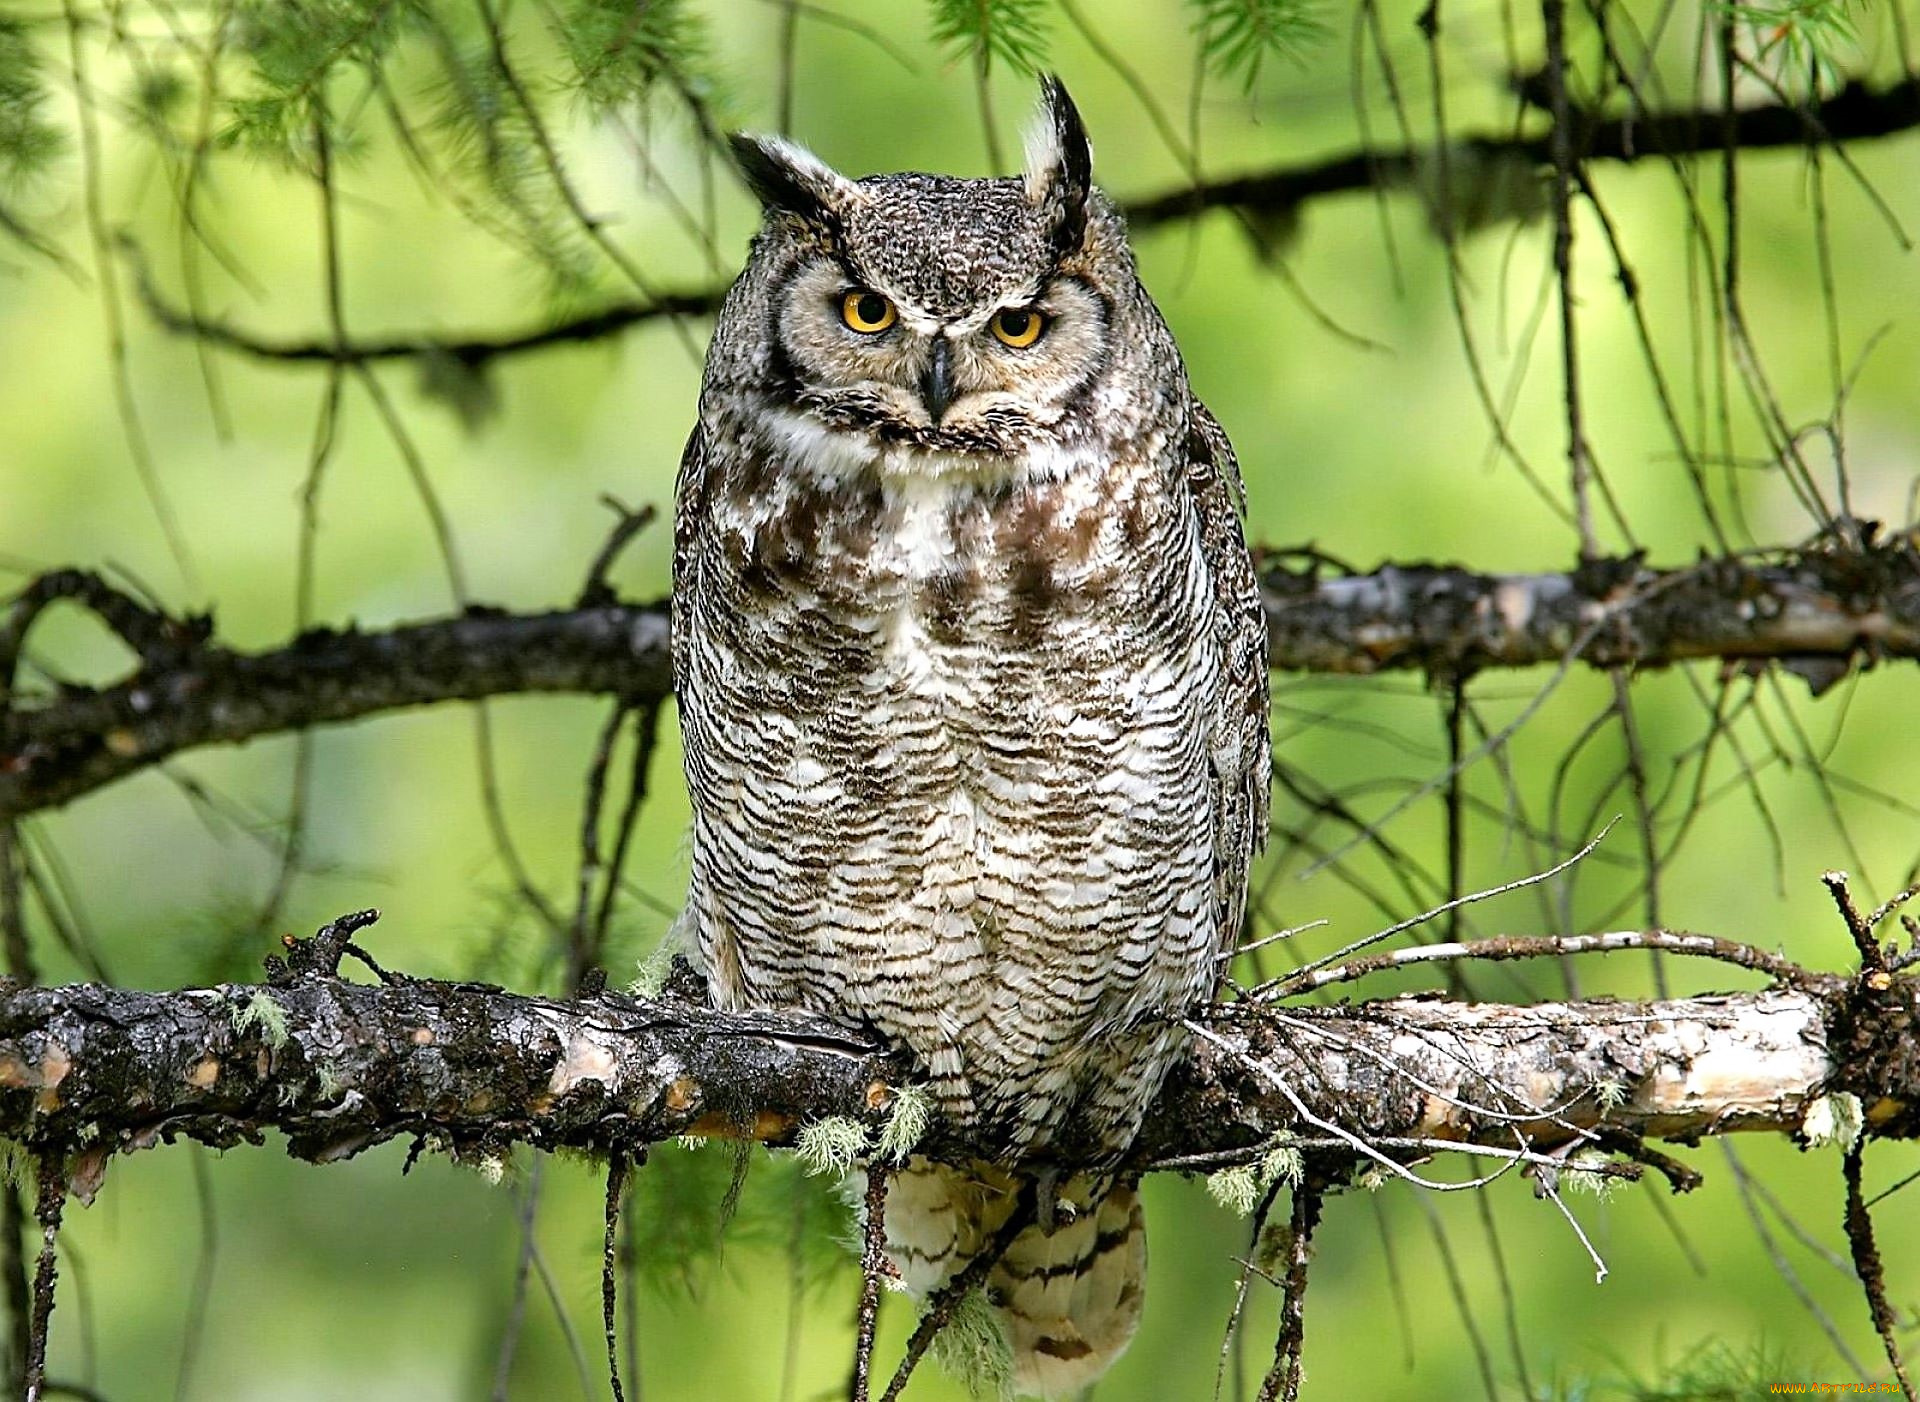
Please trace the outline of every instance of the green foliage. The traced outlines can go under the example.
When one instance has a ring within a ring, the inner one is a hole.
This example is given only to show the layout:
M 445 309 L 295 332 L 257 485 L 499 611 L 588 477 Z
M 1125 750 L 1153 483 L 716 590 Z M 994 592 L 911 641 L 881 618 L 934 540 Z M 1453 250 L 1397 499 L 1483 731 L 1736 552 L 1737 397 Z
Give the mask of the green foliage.
M 179 67 L 171 63 L 162 62 L 142 66 L 134 75 L 131 106 L 150 124 L 157 128 L 164 128 L 176 113 L 183 109 L 193 97 L 195 89 L 192 79 Z
M 487 34 L 474 32 L 436 17 L 424 28 L 437 71 L 424 87 L 428 110 L 426 130 L 448 162 L 443 178 L 480 189 L 478 201 L 461 189 L 453 196 L 481 222 L 514 245 L 547 276 L 549 298 L 557 307 L 577 303 L 597 290 L 598 264 L 588 233 L 570 213 L 561 184 L 565 176 L 542 148 L 544 115 L 518 70 L 514 45 L 503 33 L 498 52 Z
M 1776 0 L 1772 3 L 1719 3 L 1712 8 L 1747 30 L 1758 61 L 1775 63 L 1783 85 L 1795 89 L 1804 81 L 1806 93 L 1810 96 L 1839 87 L 1845 79 L 1839 62 L 1844 51 L 1857 49 L 1858 37 L 1850 14 L 1854 0 Z
M 1194 27 L 1209 69 L 1224 78 L 1238 77 L 1247 91 L 1252 91 L 1264 63 L 1273 56 L 1302 65 L 1315 47 L 1331 35 L 1331 28 L 1319 10 L 1317 0 L 1187 0 L 1194 15 Z
M 324 124 L 335 147 L 344 134 L 327 115 L 330 83 L 337 71 L 351 65 L 376 73 L 394 46 L 406 8 L 387 0 L 243 0 L 232 11 L 233 46 L 245 59 L 248 92 L 228 100 L 223 142 L 263 158 L 299 163 L 308 153 L 316 124 Z
M 44 172 L 66 148 L 63 133 L 44 115 L 46 93 L 40 70 L 40 60 L 23 21 L 0 18 L 0 192 L 13 192 L 28 178 Z
M 13 206 L 10 197 L 18 194 L 32 179 L 44 173 L 66 149 L 64 133 L 44 116 L 46 92 L 40 73 L 40 60 L 23 21 L 0 17 L 0 236 L 9 236 L 48 257 L 58 259 L 59 255 Z
M 964 54 L 981 63 L 997 60 L 1018 72 L 1031 74 L 1045 61 L 1047 46 L 1044 0 L 932 0 L 934 38 L 958 55 Z
M 611 109 L 644 101 L 662 82 L 689 92 L 704 90 L 709 83 L 703 74 L 711 50 L 704 21 L 681 0 L 656 0 L 636 5 L 632 0 L 578 0 L 555 10 L 552 31 L 577 77 L 577 90 L 595 109 Z
M 705 1274 L 727 1261 L 755 1260 L 763 1270 L 765 1252 L 786 1253 L 796 1281 L 807 1289 L 820 1284 L 846 1265 L 849 1209 L 831 1182 L 804 1173 L 792 1156 L 753 1149 L 752 1168 L 738 1193 L 737 1207 L 729 1217 L 721 1209 L 734 1189 L 735 1166 L 731 1155 L 691 1151 L 676 1145 L 657 1145 L 636 1174 L 627 1211 L 635 1233 L 635 1267 L 644 1283 L 678 1294 L 699 1287 Z
M 66 148 L 65 135 L 43 113 L 47 93 L 41 78 L 39 58 L 22 21 L 0 17 L 0 236 L 9 236 L 57 262 L 65 261 L 57 248 L 42 237 L 10 200 L 51 166 Z
M 1741 1346 L 1718 1341 L 1687 1350 L 1676 1364 L 1656 1359 L 1654 1375 L 1641 1375 L 1623 1367 L 1615 1376 L 1556 1381 L 1538 1394 L 1544 1402 L 1682 1402 L 1738 1402 L 1769 1395 L 1772 1386 L 1805 1378 L 1808 1374 L 1782 1350 L 1763 1341 Z

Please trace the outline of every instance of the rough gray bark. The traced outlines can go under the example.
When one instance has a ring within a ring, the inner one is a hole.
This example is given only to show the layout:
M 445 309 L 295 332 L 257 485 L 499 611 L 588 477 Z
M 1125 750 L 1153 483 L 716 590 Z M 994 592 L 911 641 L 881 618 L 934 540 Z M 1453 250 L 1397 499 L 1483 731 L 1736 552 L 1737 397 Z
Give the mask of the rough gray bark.
M 182 1135 L 221 1146 L 280 1130 L 297 1156 L 326 1161 L 397 1136 L 426 1136 L 474 1157 L 526 1142 L 547 1149 L 626 1150 L 681 1134 L 740 1136 L 786 1144 L 802 1124 L 833 1114 L 883 1125 L 912 1069 L 848 1030 L 794 1015 L 717 1013 L 697 1002 L 697 985 L 649 1000 L 599 993 L 563 1003 L 479 985 L 397 979 L 382 985 L 355 984 L 312 966 L 266 983 L 157 993 L 88 985 L 8 988 L 0 998 L 0 1135 L 77 1158 L 76 1177 L 97 1176 L 109 1155 Z M 1195 1014 L 1194 1054 L 1162 1093 L 1134 1155 L 1138 1166 L 1212 1167 L 1286 1135 L 1339 1150 L 1329 1125 L 1412 1159 L 1445 1142 L 1550 1151 L 1598 1132 L 1608 1148 L 1739 1131 L 1801 1132 L 1813 1104 L 1836 1091 L 1859 1095 L 1873 1134 L 1908 1137 L 1920 1131 L 1920 984 L 1882 972 L 1859 979 L 1808 975 L 1795 986 L 1644 1004 L 1592 1001 L 1519 1007 L 1411 997 L 1340 1007 L 1265 1009 L 1223 1004 Z M 945 1155 L 967 1150 L 936 1127 L 923 1147 Z
M 0 820 L 59 805 L 183 751 L 426 704 L 528 692 L 592 693 L 658 700 L 670 692 L 667 607 L 592 599 L 573 609 L 527 615 L 474 609 L 460 616 L 378 630 L 315 631 L 267 653 L 240 653 L 216 645 L 205 620 L 171 621 L 147 614 L 84 572 L 62 572 L 61 589 L 25 596 L 0 636 L 16 646 L 35 614 L 55 597 L 79 599 L 124 633 L 144 661 L 132 678 L 99 690 L 70 689 L 0 711 Z M 1405 668 L 1447 676 L 1575 659 L 1596 666 L 1659 666 L 1710 657 L 1748 666 L 1780 662 L 1819 688 L 1883 657 L 1920 658 L 1920 553 L 1898 541 L 1862 550 L 1810 549 L 1771 559 L 1722 559 L 1661 571 L 1632 560 L 1593 562 L 1571 573 L 1488 575 L 1458 567 L 1385 565 L 1370 573 L 1336 576 L 1269 565 L 1262 578 L 1275 669 L 1357 674 Z

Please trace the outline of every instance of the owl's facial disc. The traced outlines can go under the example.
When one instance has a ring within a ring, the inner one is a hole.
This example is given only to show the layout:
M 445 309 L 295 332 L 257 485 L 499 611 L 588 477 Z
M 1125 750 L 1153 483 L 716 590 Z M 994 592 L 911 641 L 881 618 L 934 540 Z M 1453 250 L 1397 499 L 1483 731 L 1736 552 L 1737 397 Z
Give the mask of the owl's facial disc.
M 969 308 L 930 307 L 914 288 L 870 274 L 840 258 L 823 255 L 800 261 L 778 293 L 773 317 L 783 402 L 797 401 L 817 418 L 838 428 L 866 431 L 885 441 L 961 454 L 1014 456 L 1059 437 L 1064 423 L 1085 401 L 1108 361 L 1109 304 L 1101 292 L 1079 277 L 1046 273 L 1014 282 Z
M 831 427 L 948 454 L 1013 457 L 1087 430 L 1094 391 L 1113 358 L 1107 331 L 1115 316 L 1106 291 L 1131 279 L 1129 264 L 1089 252 L 1092 225 L 1105 217 L 1090 185 L 1091 150 L 1074 106 L 1056 80 L 1047 80 L 1023 178 L 968 179 L 913 173 L 847 179 L 810 153 L 777 138 L 735 138 L 742 171 L 766 208 L 769 251 L 779 258 L 768 282 L 769 392 L 779 407 L 797 407 Z

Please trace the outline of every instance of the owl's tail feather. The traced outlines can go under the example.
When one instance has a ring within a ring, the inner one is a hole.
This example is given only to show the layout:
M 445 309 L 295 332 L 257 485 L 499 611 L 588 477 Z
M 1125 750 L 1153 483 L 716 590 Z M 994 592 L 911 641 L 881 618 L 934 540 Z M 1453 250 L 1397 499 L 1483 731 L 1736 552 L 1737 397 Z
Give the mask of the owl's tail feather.
M 1011 1386 L 1018 1395 L 1050 1398 L 1074 1393 L 1098 1379 L 1123 1353 L 1135 1332 L 1142 1305 L 1146 1256 L 1144 1221 L 1133 1184 L 1080 1176 L 1058 1186 L 1052 1230 L 1039 1223 L 1018 1233 L 988 1275 L 985 1294 L 1011 1349 Z M 886 1210 L 887 1253 L 908 1291 L 923 1299 L 938 1290 L 992 1243 L 1014 1209 L 1021 1184 L 1016 1175 L 983 1165 L 962 1169 L 915 1160 L 889 1183 Z

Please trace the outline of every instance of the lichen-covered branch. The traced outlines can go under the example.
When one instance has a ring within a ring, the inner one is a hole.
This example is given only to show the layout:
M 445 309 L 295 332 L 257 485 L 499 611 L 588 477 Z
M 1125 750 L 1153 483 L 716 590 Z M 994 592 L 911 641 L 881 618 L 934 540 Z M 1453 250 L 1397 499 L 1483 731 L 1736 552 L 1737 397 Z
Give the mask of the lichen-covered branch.
M 1488 668 L 1557 663 L 1569 655 L 1594 666 L 1660 666 L 1707 657 L 1750 665 L 1779 662 L 1820 690 L 1852 669 L 1885 658 L 1920 658 L 1920 553 L 1900 540 L 1861 551 L 1813 549 L 1762 559 L 1721 559 L 1663 572 L 1635 561 L 1597 561 L 1570 573 L 1489 575 L 1458 567 L 1385 565 L 1367 574 L 1338 575 L 1271 564 L 1262 576 L 1275 668 L 1350 674 L 1409 668 L 1458 677 Z M 455 617 L 376 630 L 320 630 L 271 651 L 244 654 L 217 645 L 202 619 L 166 627 L 145 609 L 120 621 L 112 588 L 84 572 L 62 571 L 59 597 L 81 601 L 115 627 L 139 625 L 128 642 L 144 661 L 128 680 L 97 690 L 71 688 L 0 711 L 0 818 L 51 808 L 181 752 L 421 705 L 531 692 L 613 694 L 641 701 L 665 698 L 671 687 L 666 606 L 594 601 L 569 610 L 525 615 L 474 609 Z M 0 653 L 19 643 L 18 615 L 46 607 L 48 591 L 29 589 L 0 630 Z
M 425 1136 L 468 1156 L 494 1156 L 512 1144 L 622 1152 L 679 1134 L 738 1136 L 788 1143 L 800 1125 L 829 1116 L 857 1117 L 879 1131 L 913 1069 L 852 1032 L 797 1015 L 715 1013 L 684 990 L 649 1000 L 594 994 L 566 1003 L 487 986 L 400 979 L 368 986 L 312 970 L 281 973 L 268 984 L 153 993 L 91 985 L 10 988 L 0 995 L 0 1135 L 103 1165 L 105 1156 L 180 1135 L 221 1146 L 281 1131 L 298 1157 L 336 1159 L 397 1136 Z M 1156 1105 L 1136 1151 L 1140 1165 L 1203 1166 L 1291 1135 L 1322 1142 L 1321 1120 L 1377 1143 L 1416 1149 L 1425 1140 L 1551 1151 L 1598 1127 L 1618 1141 L 1697 1138 L 1738 1130 L 1799 1132 L 1816 1102 L 1841 1090 L 1858 1096 L 1871 1132 L 1890 1136 L 1920 1133 L 1920 1054 L 1912 1050 L 1920 999 L 1912 978 L 1884 975 L 1800 987 L 1640 1004 L 1606 1001 L 1511 1006 L 1414 999 L 1277 1010 L 1222 1004 L 1197 1017 L 1206 1034 Z M 922 1148 L 964 1153 L 937 1125 Z
M 1861 551 L 1805 550 L 1770 558 L 1724 558 L 1664 571 L 1635 560 L 1597 560 L 1569 573 L 1485 574 L 1450 565 L 1385 565 L 1369 573 L 1330 577 L 1268 569 L 1262 578 L 1275 667 L 1308 671 L 1365 672 L 1410 668 L 1454 674 L 1555 663 L 1572 654 L 1592 666 L 1663 666 L 1702 658 L 1791 664 L 1819 691 L 1857 662 L 1920 656 L 1920 556 L 1906 540 Z

